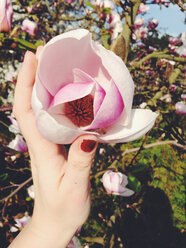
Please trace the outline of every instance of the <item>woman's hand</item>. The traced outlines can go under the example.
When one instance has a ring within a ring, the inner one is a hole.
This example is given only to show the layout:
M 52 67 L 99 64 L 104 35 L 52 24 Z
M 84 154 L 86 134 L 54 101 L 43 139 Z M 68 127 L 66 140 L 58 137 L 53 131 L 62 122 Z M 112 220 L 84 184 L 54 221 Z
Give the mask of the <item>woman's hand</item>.
M 35 199 L 33 216 L 30 222 L 16 238 L 10 246 L 16 248 L 28 247 L 35 248 L 59 248 L 66 247 L 78 228 L 85 222 L 88 216 L 90 208 L 89 175 L 97 144 L 96 137 L 91 135 L 84 135 L 76 139 L 70 147 L 68 154 L 64 146 L 54 144 L 43 138 L 38 131 L 36 126 L 35 119 L 31 106 L 31 98 L 37 64 L 37 56 L 42 48 L 39 47 L 35 56 L 32 52 L 26 52 L 22 68 L 19 74 L 15 92 L 13 112 L 19 124 L 22 133 L 27 143 L 31 160 L 31 165 L 35 194 Z

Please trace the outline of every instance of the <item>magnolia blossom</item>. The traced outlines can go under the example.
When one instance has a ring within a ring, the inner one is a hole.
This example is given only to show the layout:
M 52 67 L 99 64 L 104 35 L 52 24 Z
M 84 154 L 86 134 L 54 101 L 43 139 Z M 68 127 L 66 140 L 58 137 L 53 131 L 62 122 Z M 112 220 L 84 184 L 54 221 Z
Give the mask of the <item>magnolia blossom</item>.
M 136 29 L 139 28 L 144 25 L 144 18 L 137 18 L 134 23 L 134 25 Z
M 135 193 L 134 191 L 127 188 L 126 187 L 127 183 L 128 185 L 128 180 L 127 176 L 119 172 L 113 172 L 109 170 L 110 171 L 105 172 L 102 178 L 102 182 L 104 187 L 107 192 L 108 193 L 123 196 L 125 197 L 133 195 Z
M 31 185 L 31 186 L 27 188 L 27 191 L 30 198 L 34 199 L 35 198 L 34 185 Z
M 75 236 L 74 236 L 68 245 L 67 248 L 81 248 L 81 245 L 77 237 Z
M 141 3 L 138 10 L 138 14 L 142 13 L 146 13 L 149 9 L 149 7 L 143 3 Z
M 115 40 L 118 36 L 118 34 L 122 32 L 123 26 L 123 25 L 121 21 L 120 15 L 116 12 L 112 11 L 111 15 L 110 16 L 109 21 L 108 21 L 110 29 L 112 33 L 112 40 Z
M 92 3 L 94 6 L 98 6 L 102 8 L 107 8 L 114 9 L 114 4 L 112 0 L 93 0 Z
M 157 48 L 150 46 L 148 47 L 149 51 L 156 51 L 157 49 Z
M 158 25 L 159 24 L 158 20 L 154 19 L 148 21 L 148 25 L 151 29 L 155 29 Z
M 17 134 L 14 140 L 11 141 L 8 145 L 8 147 L 15 150 L 19 152 L 24 152 L 28 151 L 28 148 L 26 144 L 21 135 Z
M 11 122 L 12 123 L 9 127 L 9 131 L 16 134 L 21 132 L 17 121 L 14 116 L 12 112 L 11 115 L 7 116 Z
M 37 24 L 34 22 L 28 19 L 25 19 L 22 23 L 22 30 L 30 34 L 30 35 L 34 35 L 36 33 L 37 29 Z
M 169 39 L 169 43 L 173 45 L 174 45 L 180 42 L 181 39 L 180 38 L 170 37 Z
M 1 0 L 0 5 L 0 32 L 4 31 L 7 32 L 11 30 L 12 19 L 13 13 L 13 9 L 11 0 Z
M 182 101 L 178 102 L 175 104 L 175 109 L 177 114 L 184 115 L 186 115 L 186 104 Z
M 138 29 L 136 29 L 132 35 L 132 38 L 135 40 L 141 39 L 145 37 L 148 31 L 148 28 L 146 27 L 141 27 Z
M 26 214 L 21 218 L 16 218 L 14 219 L 16 223 L 14 227 L 13 225 L 10 229 L 11 232 L 16 232 L 20 230 L 28 223 L 31 218 L 31 217 Z
M 171 91 L 176 91 L 176 90 L 178 86 L 174 84 L 171 84 L 173 85 L 169 85 L 171 86 L 169 87 Z
M 15 84 L 16 82 L 17 77 L 18 73 L 18 71 L 10 71 L 6 74 L 5 79 L 7 81 L 9 81 Z
M 186 94 L 182 94 L 181 97 L 183 100 L 186 100 Z
M 185 58 L 186 58 L 186 32 L 182 33 L 181 39 L 183 44 L 183 45 L 176 50 L 177 53 L 181 56 Z
M 146 102 L 143 102 L 138 106 L 143 109 L 147 106 L 147 103 Z
M 128 142 L 137 139 L 146 133 L 153 125 L 157 116 L 152 110 L 136 109 L 131 109 L 133 100 L 134 88 L 134 84 L 129 72 L 121 59 L 112 52 L 92 40 L 89 31 L 82 29 L 77 29 L 55 37 L 45 45 L 38 59 L 38 64 L 32 98 L 32 107 L 35 113 L 37 127 L 41 134 L 47 139 L 55 143 L 62 144 L 69 144 L 79 136 L 83 134 L 92 134 L 96 135 L 99 141 L 104 143 L 115 142 Z

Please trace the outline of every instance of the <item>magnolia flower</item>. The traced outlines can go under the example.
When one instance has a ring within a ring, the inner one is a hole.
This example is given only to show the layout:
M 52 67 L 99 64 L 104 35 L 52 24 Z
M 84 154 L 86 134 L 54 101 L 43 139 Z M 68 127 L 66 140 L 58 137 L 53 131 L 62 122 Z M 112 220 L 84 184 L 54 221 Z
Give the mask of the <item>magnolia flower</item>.
M 147 103 L 146 102 L 143 102 L 138 106 L 143 109 L 147 106 Z
M 11 115 L 7 116 L 11 122 L 12 123 L 9 127 L 9 131 L 16 134 L 21 132 L 17 121 L 14 116 L 12 112 Z
M 24 152 L 28 151 L 28 148 L 26 144 L 21 135 L 17 134 L 14 140 L 11 141 L 8 145 L 8 147 L 15 150 L 19 152 Z
M 154 19 L 148 21 L 148 25 L 151 29 L 155 29 L 158 25 L 159 24 L 158 20 Z
M 139 28 L 144 25 L 144 18 L 137 18 L 134 23 L 135 29 Z
M 123 27 L 123 25 L 121 21 L 120 15 L 116 12 L 112 11 L 111 16 L 110 14 L 108 22 L 109 24 L 110 30 L 112 34 L 111 36 L 112 40 L 115 40 L 118 36 L 120 32 L 121 34 Z
M 31 186 L 27 188 L 27 191 L 30 198 L 34 199 L 35 198 L 34 185 L 31 185 Z
M 182 33 L 181 39 L 183 44 L 183 45 L 176 50 L 177 53 L 181 56 L 185 58 L 186 58 L 186 32 Z
M 186 100 L 186 94 L 182 94 L 181 97 L 183 100 Z
M 143 3 L 141 3 L 138 10 L 138 14 L 142 13 L 146 13 L 149 9 L 149 7 Z
M 75 236 L 74 236 L 68 245 L 67 248 L 81 248 L 81 245 L 77 237 Z
M 180 42 L 180 38 L 170 37 L 169 39 L 169 43 L 173 45 L 175 45 Z
M 131 110 L 134 90 L 134 84 L 129 72 L 121 59 L 112 52 L 92 40 L 89 31 L 82 29 L 77 29 L 55 37 L 45 45 L 38 59 L 38 64 L 32 98 L 32 107 L 35 113 L 37 127 L 41 134 L 47 139 L 55 143 L 62 144 L 69 144 L 79 136 L 83 134 L 92 134 L 96 135 L 99 141 L 104 143 L 115 142 L 128 142 L 137 139 L 146 133 L 154 124 L 157 115 L 150 110 L 135 109 Z
M 26 214 L 21 218 L 16 218 L 14 219 L 16 223 L 14 227 L 13 225 L 10 229 L 10 232 L 16 232 L 22 229 L 29 221 L 31 217 Z
M 13 9 L 12 5 L 11 0 L 1 0 L 0 7 L 0 32 L 4 31 L 7 32 L 11 30 L 12 19 L 13 13 Z
M 127 188 L 126 187 L 127 183 L 128 185 L 128 180 L 127 176 L 119 172 L 113 172 L 109 170 L 110 171 L 105 172 L 102 178 L 102 182 L 104 187 L 107 192 L 108 193 L 123 196 L 125 197 L 133 195 L 135 193 L 134 191 Z
M 34 22 L 28 19 L 25 19 L 22 23 L 22 30 L 30 34 L 30 35 L 34 35 L 36 33 L 37 29 L 37 24 Z
M 6 74 L 5 79 L 7 81 L 9 81 L 15 84 L 16 82 L 17 77 L 18 73 L 18 71 L 10 71 Z
M 171 86 L 169 87 L 171 91 L 176 91 L 176 90 L 178 86 L 174 84 L 171 84 L 173 85 L 169 85 Z
M 178 102 L 175 104 L 175 109 L 177 114 L 184 115 L 186 115 L 186 104 L 182 101 Z
M 148 31 L 147 27 L 141 27 L 138 29 L 136 29 L 132 35 L 132 37 L 135 41 L 136 40 L 144 38 Z

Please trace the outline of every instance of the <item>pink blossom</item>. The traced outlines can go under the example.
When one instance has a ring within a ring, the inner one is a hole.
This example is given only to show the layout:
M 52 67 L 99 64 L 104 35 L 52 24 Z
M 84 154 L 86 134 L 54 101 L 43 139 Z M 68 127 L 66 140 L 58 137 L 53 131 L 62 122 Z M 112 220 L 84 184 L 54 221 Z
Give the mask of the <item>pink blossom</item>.
M 139 28 L 144 25 L 144 18 L 137 18 L 134 23 L 135 29 Z
M 11 122 L 12 123 L 9 127 L 9 131 L 16 134 L 21 132 L 17 121 L 14 116 L 12 112 L 11 115 L 7 116 Z
M 104 187 L 107 192 L 108 193 L 116 195 L 124 196 L 125 197 L 133 195 L 135 193 L 134 191 L 127 188 L 126 187 L 127 183 L 128 185 L 128 180 L 127 176 L 119 172 L 113 172 L 109 170 L 110 171 L 105 172 L 102 178 L 102 182 Z
M 138 10 L 138 14 L 142 13 L 146 13 L 149 9 L 149 7 L 143 3 L 141 3 Z
M 151 29 L 155 29 L 158 25 L 159 24 L 158 20 L 154 19 L 148 21 L 148 25 Z
M 81 248 L 81 245 L 77 237 L 75 236 L 74 236 L 68 245 L 67 248 Z
M 110 29 L 112 33 L 112 40 L 115 40 L 118 36 L 120 32 L 121 34 L 123 27 L 123 25 L 121 21 L 120 15 L 116 12 L 112 11 L 111 15 L 110 16 L 108 21 Z
M 4 31 L 7 32 L 11 30 L 12 19 L 13 13 L 13 9 L 11 0 L 1 0 L 0 7 L 0 32 Z
M 70 31 L 55 37 L 45 45 L 38 59 L 38 65 L 32 97 L 32 106 L 35 113 L 37 126 L 41 134 L 47 139 L 59 144 L 69 144 L 79 136 L 83 134 L 92 134 L 96 135 L 99 141 L 104 143 L 115 142 L 128 142 L 136 139 L 144 135 L 154 124 L 157 115 L 150 110 L 132 109 L 133 96 L 134 92 L 134 84 L 129 72 L 123 62 L 119 57 L 96 42 L 92 40 L 89 31 L 84 29 L 79 29 Z
M 152 52 L 157 50 L 157 49 L 151 46 L 148 47 L 149 51 L 153 51 Z
M 134 40 L 143 39 L 146 35 L 148 31 L 147 27 L 141 27 L 138 29 L 136 29 L 132 35 L 132 37 Z
M 15 84 L 16 82 L 17 77 L 18 73 L 18 71 L 11 71 L 7 73 L 5 77 L 5 80 L 8 81 L 9 81 Z
M 154 72 L 150 70 L 146 70 L 145 73 L 146 75 L 151 76 L 155 73 Z
M 182 101 L 178 102 L 175 104 L 175 109 L 177 114 L 184 115 L 186 115 L 186 104 Z
M 186 100 L 186 94 L 182 94 L 181 97 L 183 100 Z
M 173 45 L 175 45 L 181 41 L 181 39 L 180 38 L 170 37 L 169 39 L 169 43 Z
M 68 4 L 71 4 L 74 0 L 66 0 L 67 5 Z
M 185 58 L 186 58 L 186 32 L 182 33 L 181 39 L 183 44 L 183 45 L 176 49 L 176 52 L 181 56 Z
M 16 218 L 14 219 L 16 223 L 15 225 L 10 228 L 10 232 L 16 232 L 20 230 L 30 221 L 31 217 L 29 216 L 27 215 L 29 214 L 25 214 L 22 218 Z
M 22 24 L 22 30 L 30 34 L 31 35 L 35 35 L 36 32 L 38 28 L 37 29 L 37 24 L 34 22 L 28 19 L 25 19 Z
M 146 102 L 143 102 L 138 106 L 143 109 L 147 106 L 147 103 Z
M 19 152 L 24 152 L 28 151 L 28 147 L 27 146 L 21 135 L 17 134 L 14 140 L 11 141 L 8 145 L 8 147 Z
M 170 90 L 175 91 L 176 90 L 178 86 L 174 84 L 172 84 L 171 86 L 170 84 L 170 88 L 169 86 Z

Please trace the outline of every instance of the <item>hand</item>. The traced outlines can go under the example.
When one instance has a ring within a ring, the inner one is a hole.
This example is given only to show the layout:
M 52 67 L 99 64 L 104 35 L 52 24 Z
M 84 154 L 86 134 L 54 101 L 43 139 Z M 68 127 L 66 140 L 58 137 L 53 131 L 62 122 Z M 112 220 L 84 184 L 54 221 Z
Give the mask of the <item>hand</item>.
M 66 247 L 76 231 L 86 220 L 90 211 L 89 175 L 97 144 L 97 140 L 95 136 L 89 135 L 84 135 L 76 139 L 71 146 L 68 153 L 63 145 L 58 145 L 51 142 L 42 137 L 38 131 L 36 126 L 34 114 L 31 107 L 31 98 L 37 64 L 37 55 L 42 48 L 38 48 L 36 55 L 30 52 L 26 52 L 24 60 L 18 79 L 16 87 L 13 111 L 18 122 L 22 133 L 27 143 L 31 160 L 31 165 L 35 194 L 35 199 L 33 215 L 31 220 L 10 246 L 15 247 L 49 248 Z

